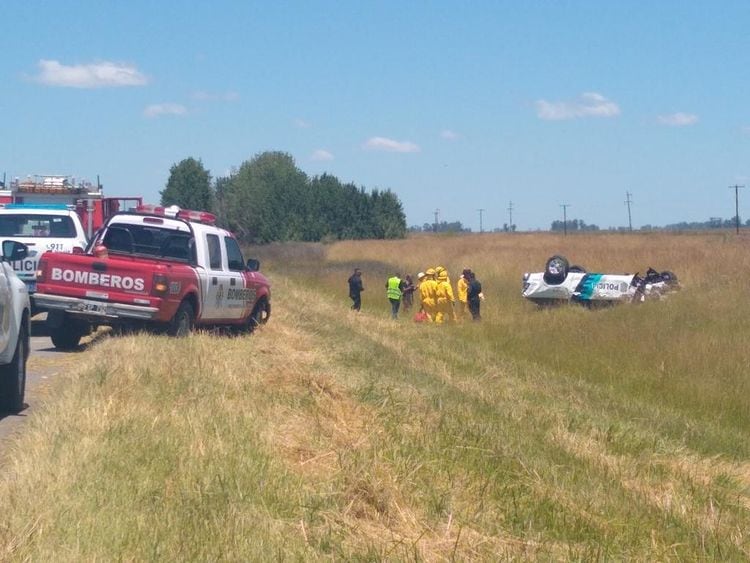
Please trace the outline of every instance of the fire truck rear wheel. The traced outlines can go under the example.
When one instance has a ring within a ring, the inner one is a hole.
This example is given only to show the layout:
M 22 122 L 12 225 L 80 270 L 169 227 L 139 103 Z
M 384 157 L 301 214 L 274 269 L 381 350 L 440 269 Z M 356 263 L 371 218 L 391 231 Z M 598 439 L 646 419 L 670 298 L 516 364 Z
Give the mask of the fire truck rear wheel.
M 192 305 L 187 301 L 183 301 L 169 324 L 168 333 L 170 336 L 181 337 L 186 337 L 192 330 L 195 317 Z
M 55 347 L 62 350 L 71 350 L 76 349 L 79 345 L 81 338 L 89 332 L 89 327 L 82 322 L 67 318 L 60 326 L 50 329 L 50 337 Z

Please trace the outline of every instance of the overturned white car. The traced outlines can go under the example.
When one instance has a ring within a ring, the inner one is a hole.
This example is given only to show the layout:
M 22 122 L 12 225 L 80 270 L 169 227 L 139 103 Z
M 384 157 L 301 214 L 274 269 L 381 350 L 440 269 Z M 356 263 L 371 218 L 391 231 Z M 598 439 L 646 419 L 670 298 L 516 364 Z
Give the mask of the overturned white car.
M 623 302 L 636 303 L 648 300 L 662 298 L 665 294 L 678 290 L 680 286 L 676 276 L 670 271 L 657 271 L 649 267 L 644 277 L 637 274 L 611 274 L 591 273 L 579 266 L 570 266 L 568 261 L 564 256 L 555 255 L 547 260 L 544 272 L 524 273 L 522 296 L 542 306 L 546 306 L 570 302 L 575 302 L 588 306 L 603 306 Z

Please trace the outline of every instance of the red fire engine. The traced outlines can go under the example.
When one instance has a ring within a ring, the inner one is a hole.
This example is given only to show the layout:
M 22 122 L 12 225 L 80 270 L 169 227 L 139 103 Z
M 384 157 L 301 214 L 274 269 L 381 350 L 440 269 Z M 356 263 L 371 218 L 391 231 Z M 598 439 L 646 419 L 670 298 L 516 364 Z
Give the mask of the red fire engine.
M 11 181 L 9 186 L 0 184 L 0 204 L 64 204 L 74 206 L 86 231 L 88 238 L 110 217 L 118 212 L 131 210 L 142 204 L 142 197 L 104 197 L 102 185 L 97 181 L 96 185 L 86 181 L 77 181 L 73 176 L 49 175 L 33 175 L 22 179 L 16 178 Z

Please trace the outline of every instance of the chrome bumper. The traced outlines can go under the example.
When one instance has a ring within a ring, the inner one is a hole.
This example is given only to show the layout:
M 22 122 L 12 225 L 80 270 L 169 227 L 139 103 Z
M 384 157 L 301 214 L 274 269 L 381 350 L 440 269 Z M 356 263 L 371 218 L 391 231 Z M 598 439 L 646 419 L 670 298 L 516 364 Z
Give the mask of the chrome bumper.
M 73 315 L 85 317 L 92 320 L 99 319 L 104 320 L 121 319 L 152 320 L 157 314 L 159 309 L 154 307 L 105 302 L 72 297 L 35 293 L 34 298 L 36 306 L 41 309 L 54 310 L 60 310 Z

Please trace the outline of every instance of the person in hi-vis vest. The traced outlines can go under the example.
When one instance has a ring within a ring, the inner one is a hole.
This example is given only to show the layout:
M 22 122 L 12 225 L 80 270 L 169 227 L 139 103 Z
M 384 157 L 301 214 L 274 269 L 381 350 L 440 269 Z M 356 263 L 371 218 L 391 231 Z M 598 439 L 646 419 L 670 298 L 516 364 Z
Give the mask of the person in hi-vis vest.
M 386 281 L 386 294 L 391 304 L 391 313 L 393 319 L 397 319 L 402 296 L 402 291 L 406 283 L 402 281 L 399 274 L 395 274 Z

